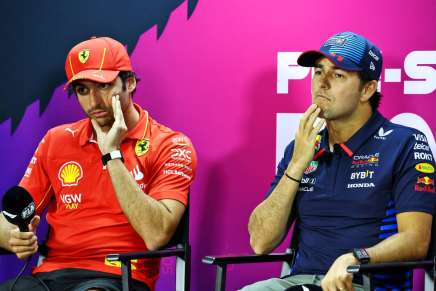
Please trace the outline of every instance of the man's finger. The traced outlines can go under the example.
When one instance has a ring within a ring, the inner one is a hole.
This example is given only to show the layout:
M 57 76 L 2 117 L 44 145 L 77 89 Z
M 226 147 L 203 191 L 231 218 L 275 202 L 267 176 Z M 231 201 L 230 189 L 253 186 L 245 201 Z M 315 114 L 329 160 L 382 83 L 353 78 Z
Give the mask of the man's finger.
M 124 119 L 121 107 L 121 104 L 119 95 L 117 95 L 116 102 L 117 113 L 118 119 L 121 125 L 122 124 L 124 123 Z
M 28 253 L 35 252 L 37 250 L 38 246 L 37 244 L 33 244 L 35 245 L 27 246 L 14 246 L 11 248 L 13 252 L 17 254 L 21 253 L 25 253 L 30 252 Z
M 40 217 L 37 215 L 35 215 L 32 219 L 28 226 L 29 227 L 29 231 L 30 231 L 35 233 L 38 225 L 39 225 L 40 221 Z
M 13 238 L 23 240 L 28 240 L 35 236 L 35 234 L 34 233 L 30 231 L 26 232 L 20 232 L 18 228 L 10 230 L 10 234 L 11 238 Z
M 339 281 L 337 281 L 336 284 L 336 290 L 343 291 L 349 291 L 349 290 L 343 282 Z
M 348 278 L 347 276 L 347 278 L 344 283 L 345 283 L 346 289 L 349 291 L 354 291 L 353 283 L 352 282 L 352 278 L 353 278 L 351 274 Z
M 316 137 L 320 131 L 323 126 L 324 126 L 326 122 L 324 119 L 320 119 L 317 124 L 313 127 L 310 133 L 310 139 L 316 139 Z
M 92 119 L 91 118 L 91 122 L 96 133 L 97 137 L 98 138 L 101 134 L 102 131 L 101 128 L 96 120 Z
M 28 258 L 28 257 L 32 255 L 37 251 L 32 251 L 34 252 L 31 252 L 19 253 L 15 255 L 21 260 L 24 260 Z
M 116 105 L 117 111 L 117 117 L 118 123 L 121 129 L 123 130 L 127 130 L 127 127 L 125 122 L 121 105 L 120 97 L 121 96 L 117 95 Z
M 11 246 L 28 246 L 33 244 L 36 243 L 37 239 L 36 234 L 35 236 L 32 232 L 33 235 L 29 238 L 24 239 L 11 237 L 9 241 Z
M 316 104 L 312 104 L 306 111 L 303 115 L 300 121 L 300 122 L 299 126 L 301 130 L 305 130 L 304 129 L 306 126 L 307 120 L 310 115 L 316 110 L 317 106 Z
M 315 109 L 309 117 L 306 123 L 304 130 L 305 130 L 309 135 L 312 129 L 313 129 L 316 118 L 318 117 L 321 110 L 319 107 Z

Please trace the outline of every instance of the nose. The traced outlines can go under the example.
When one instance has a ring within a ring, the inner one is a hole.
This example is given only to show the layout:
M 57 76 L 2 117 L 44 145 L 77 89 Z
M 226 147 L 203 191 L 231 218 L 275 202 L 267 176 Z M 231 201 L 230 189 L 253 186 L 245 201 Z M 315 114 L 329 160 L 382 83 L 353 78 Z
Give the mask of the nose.
M 329 75 L 327 74 L 323 74 L 318 78 L 319 82 L 319 87 L 323 89 L 328 89 L 330 87 L 329 78 L 328 79 Z
M 90 89 L 90 106 L 93 110 L 94 109 L 101 103 L 101 97 L 100 93 L 98 89 L 94 87 Z

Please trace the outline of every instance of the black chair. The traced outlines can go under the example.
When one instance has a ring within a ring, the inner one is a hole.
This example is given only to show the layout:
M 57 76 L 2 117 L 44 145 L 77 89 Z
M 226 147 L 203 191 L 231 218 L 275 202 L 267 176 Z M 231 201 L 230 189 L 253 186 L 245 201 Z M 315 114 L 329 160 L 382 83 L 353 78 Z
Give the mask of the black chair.
M 205 256 L 202 260 L 203 263 L 212 265 L 216 265 L 217 268 L 215 284 L 215 291 L 225 291 L 227 265 L 235 264 L 262 263 L 273 262 L 284 262 L 282 267 L 281 276 L 284 276 L 289 274 L 291 263 L 294 257 L 294 253 L 291 249 L 287 249 L 287 251 L 283 253 L 273 253 L 265 255 L 245 255 L 223 256 Z
M 227 268 L 228 265 L 239 264 L 264 263 L 277 262 L 283 262 L 280 277 L 289 275 L 294 259 L 295 251 L 297 248 L 299 236 L 295 226 L 288 225 L 292 232 L 291 245 L 284 253 L 274 253 L 262 255 L 250 254 L 215 256 L 207 256 L 203 257 L 202 262 L 206 264 L 215 265 L 217 269 L 216 274 L 215 287 L 215 291 L 224 291 L 225 289 Z
M 289 275 L 291 266 L 292 266 L 298 243 L 298 233 L 294 230 L 291 241 L 291 248 L 286 250 L 286 253 L 273 253 L 265 255 L 244 255 L 222 256 L 205 256 L 202 260 L 203 263 L 217 266 L 215 286 L 215 291 L 224 291 L 225 289 L 227 266 L 233 264 L 259 263 L 268 262 L 283 262 L 280 278 L 281 276 Z M 408 269 L 423 268 L 431 271 L 430 276 L 433 280 L 432 284 L 436 287 L 435 280 L 436 259 L 435 250 L 435 241 L 434 236 L 436 232 L 435 227 L 434 217 L 433 216 L 432 239 L 426 260 L 411 262 L 402 262 L 378 264 L 354 265 L 347 268 L 348 272 L 362 275 L 364 290 L 373 291 L 374 289 L 373 279 L 371 274 L 377 272 L 377 273 L 389 271 L 404 270 Z
M 169 257 L 176 256 L 176 291 L 190 291 L 190 276 L 191 254 L 191 248 L 189 242 L 189 207 L 188 205 L 175 233 L 167 245 L 159 250 L 143 252 L 136 252 L 120 254 L 110 254 L 105 258 L 110 262 L 121 262 L 122 278 L 122 285 L 123 291 L 127 291 L 130 290 L 131 282 L 131 260 L 140 259 Z
M 431 280 L 431 285 L 433 285 L 433 290 L 436 290 L 436 282 L 435 278 L 436 274 L 436 241 L 435 237 L 436 231 L 436 227 L 435 216 L 433 216 L 432 229 L 432 235 L 430 244 L 428 252 L 426 258 L 423 260 L 386 263 L 373 264 L 355 265 L 349 266 L 346 271 L 353 274 L 358 274 L 362 276 L 363 280 L 364 289 L 369 291 L 373 291 L 375 287 L 373 278 L 375 273 L 392 272 L 399 271 L 403 271 L 415 269 L 425 269 L 427 272 L 426 279 Z
M 111 262 L 121 261 L 123 291 L 127 291 L 130 290 L 131 282 L 131 260 L 137 259 L 154 258 L 158 258 L 176 256 L 176 291 L 190 291 L 190 274 L 191 254 L 191 250 L 189 242 L 189 206 L 188 206 L 172 238 L 164 247 L 157 251 L 137 252 L 118 254 L 109 254 L 106 259 Z M 41 244 L 38 251 L 40 254 L 40 260 L 46 256 L 47 250 L 45 244 Z M 0 255 L 14 255 L 14 253 L 8 251 L 0 248 Z

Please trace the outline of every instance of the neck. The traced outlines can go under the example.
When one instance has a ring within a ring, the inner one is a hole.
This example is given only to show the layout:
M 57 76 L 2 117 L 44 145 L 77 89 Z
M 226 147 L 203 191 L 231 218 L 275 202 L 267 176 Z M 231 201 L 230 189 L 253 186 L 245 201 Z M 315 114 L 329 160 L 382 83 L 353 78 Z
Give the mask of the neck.
M 371 108 L 364 108 L 355 112 L 349 116 L 340 119 L 332 120 L 327 121 L 326 127 L 328 128 L 329 144 L 330 150 L 333 150 L 333 145 L 347 142 L 364 124 L 368 121 L 372 114 Z

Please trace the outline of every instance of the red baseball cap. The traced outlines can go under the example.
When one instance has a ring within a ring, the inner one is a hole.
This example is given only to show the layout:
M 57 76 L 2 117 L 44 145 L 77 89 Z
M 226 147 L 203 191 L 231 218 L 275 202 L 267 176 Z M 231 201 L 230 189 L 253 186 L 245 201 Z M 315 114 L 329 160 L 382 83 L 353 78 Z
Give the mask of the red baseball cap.
M 101 83 L 108 83 L 113 81 L 118 75 L 120 71 L 133 71 L 128 53 L 125 48 L 120 42 L 108 37 L 95 37 L 82 42 L 73 47 L 68 54 L 65 64 L 65 69 L 68 80 L 67 85 L 76 80 L 81 79 L 86 79 Z

